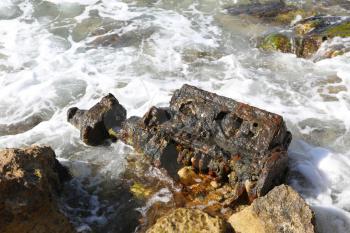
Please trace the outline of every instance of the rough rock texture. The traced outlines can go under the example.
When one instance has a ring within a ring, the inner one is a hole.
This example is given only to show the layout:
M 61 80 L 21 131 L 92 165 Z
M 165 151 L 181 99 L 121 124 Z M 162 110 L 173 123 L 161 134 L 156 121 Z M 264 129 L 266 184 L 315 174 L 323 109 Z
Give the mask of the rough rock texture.
M 226 7 L 228 14 L 236 16 L 237 15 L 247 15 L 255 17 L 273 24 L 289 24 L 299 16 L 303 17 L 303 18 L 312 16 L 317 14 L 321 9 L 314 7 L 302 7 L 302 4 L 294 4 L 290 1 L 287 3 L 281 0 L 270 0 L 264 1 L 251 1 L 245 4 L 234 4 L 232 7 Z
M 257 199 L 248 207 L 230 217 L 229 222 L 237 232 L 244 233 L 315 233 L 314 220 L 314 215 L 311 209 L 299 195 L 299 194 L 290 187 L 286 185 L 280 185 L 272 190 L 265 196 Z
M 276 50 L 287 53 L 295 53 L 298 57 L 311 58 L 317 52 L 323 43 L 337 37 L 343 38 L 350 37 L 350 17 L 330 16 L 313 16 L 297 22 L 290 30 L 290 32 L 283 32 L 270 34 L 263 38 L 257 47 L 267 50 Z M 332 57 L 343 54 L 349 49 L 345 47 L 333 46 L 331 48 L 323 58 Z M 315 59 L 319 59 L 319 57 Z
M 260 45 L 260 49 L 261 48 L 268 51 L 279 51 L 284 53 L 288 53 L 292 52 L 292 45 L 289 38 L 285 35 L 277 33 L 275 34 L 271 34 L 264 38 Z
M 232 7 L 227 8 L 228 13 L 232 15 L 239 15 L 243 14 L 255 16 L 261 18 L 270 18 L 278 16 L 280 14 L 286 13 L 296 9 L 297 8 L 293 6 L 289 6 L 284 3 L 284 1 L 271 1 L 266 3 L 254 2 L 250 4 L 243 4 Z
M 108 129 L 115 127 L 119 127 L 126 118 L 126 111 L 123 106 L 119 104 L 118 100 L 111 94 L 103 97 L 101 101 L 88 110 L 81 110 L 75 107 L 69 109 L 67 115 L 67 120 L 77 128 L 80 130 L 80 136 L 83 142 L 89 145 L 95 146 L 103 143 L 106 139 L 110 137 Z
M 5 233 L 48 233 L 69 233 L 76 232 L 66 217 L 59 211 L 56 201 L 56 197 L 60 190 L 63 181 L 69 178 L 69 173 L 55 158 L 55 152 L 49 147 L 32 146 L 24 149 L 5 149 L 0 151 L 0 232 Z
M 149 233 L 158 233 L 162 232 L 173 233 L 225 233 L 228 229 L 226 223 L 221 219 L 217 217 L 212 217 L 202 211 L 195 209 L 180 208 L 173 211 L 157 220 L 156 224 L 146 231 Z

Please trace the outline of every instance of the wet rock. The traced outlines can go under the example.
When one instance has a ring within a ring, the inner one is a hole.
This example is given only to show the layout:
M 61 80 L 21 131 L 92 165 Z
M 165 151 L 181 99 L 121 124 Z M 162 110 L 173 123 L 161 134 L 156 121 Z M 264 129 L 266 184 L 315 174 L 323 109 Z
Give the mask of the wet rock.
M 187 62 L 188 63 L 192 63 L 198 61 L 212 61 L 220 59 L 223 55 L 215 51 L 204 51 L 193 49 L 187 49 L 183 51 L 183 55 L 182 57 L 183 61 Z
M 92 16 L 88 18 L 84 19 L 73 28 L 72 33 L 72 39 L 76 42 L 78 42 L 84 39 L 90 35 L 94 31 L 98 28 L 103 25 L 103 19 L 97 15 L 98 16 Z
M 90 45 L 91 47 L 91 45 L 95 47 L 96 46 L 105 46 L 103 47 L 109 46 L 116 47 L 122 43 L 122 38 L 117 34 L 112 34 L 108 35 L 105 35 L 97 37 L 97 38 L 87 44 Z
M 289 11 L 279 13 L 276 17 L 273 18 L 273 22 L 274 21 L 287 25 L 292 23 L 300 18 L 305 18 L 317 15 L 318 13 L 318 11 L 314 9 L 304 9 L 296 8 L 297 7 L 293 8 Z
M 107 139 L 112 137 L 111 136 L 108 131 L 108 130 L 112 128 L 116 128 L 120 127 L 122 123 L 126 118 L 126 111 L 125 109 L 112 94 L 110 94 L 104 97 L 103 97 L 101 101 L 88 110 L 81 110 L 75 107 L 69 109 L 67 113 L 67 120 L 73 125 L 80 130 L 80 136 L 84 143 L 88 144 L 93 146 L 101 144 Z
M 70 177 L 66 168 L 59 164 L 55 157 L 54 151 L 49 147 L 34 146 L 21 149 L 5 149 L 0 151 L 0 232 L 5 233 L 20 233 L 24 232 L 33 233 L 43 233 L 50 232 L 65 233 L 76 232 L 69 221 L 60 211 L 57 205 L 57 197 L 62 188 L 62 183 Z
M 230 217 L 229 222 L 237 232 L 246 233 L 257 233 L 255 232 L 264 233 L 286 233 L 284 232 L 293 233 L 315 233 L 314 220 L 314 215 L 311 209 L 299 195 L 299 194 L 290 187 L 285 185 L 277 186 L 265 196 L 257 199 L 248 207 Z
M 91 35 L 98 35 L 91 39 L 93 40 L 87 43 L 88 46 L 93 47 L 112 47 L 116 48 L 134 46 L 140 44 L 142 40 L 149 38 L 153 34 L 154 30 L 150 29 L 139 31 L 131 31 L 124 33 L 114 33 L 112 28 L 120 26 L 122 24 L 127 24 L 127 22 L 115 22 L 108 25 L 103 25 L 95 30 Z
M 153 190 L 150 188 L 145 187 L 144 185 L 138 182 L 135 182 L 130 188 L 131 193 L 137 198 L 139 199 L 143 199 L 148 197 L 152 194 Z
M 260 41 L 258 47 L 267 50 L 276 50 L 288 53 L 295 53 L 297 57 L 310 58 L 314 56 L 324 42 L 328 42 L 335 37 L 345 38 L 350 37 L 350 17 L 326 16 L 315 16 L 307 18 L 296 23 L 290 30 L 292 32 L 284 33 L 274 33 L 266 36 Z M 325 58 L 332 57 L 340 55 L 349 50 L 346 47 L 333 44 L 333 45 L 329 47 L 325 54 L 321 55 L 319 53 L 315 59 L 318 60 Z M 279 35 L 277 40 L 275 39 L 276 35 Z
M 34 114 L 31 116 L 26 117 L 24 120 L 15 123 L 5 124 L 0 124 L 0 136 L 7 135 L 13 135 L 25 132 L 33 128 L 42 122 L 49 119 L 50 118 L 52 114 L 46 111 L 42 111 L 42 112 Z
M 346 127 L 342 121 L 338 120 L 328 120 L 322 119 L 322 120 L 315 118 L 308 118 L 298 123 L 298 127 L 301 129 L 300 136 L 307 141 L 315 145 L 326 147 L 333 146 L 338 138 L 346 134 Z
M 138 232 L 144 232 L 151 226 L 161 217 L 174 208 L 183 206 L 183 199 L 179 191 L 180 187 L 170 178 L 163 175 L 160 170 L 152 166 L 148 158 L 137 153 L 131 153 L 127 158 L 128 162 L 125 171 L 121 174 L 119 178 L 127 182 L 128 189 L 132 196 L 128 198 L 123 198 L 128 204 L 126 205 L 130 206 L 130 200 L 134 200 L 137 205 L 132 208 L 132 209 L 139 214 L 136 219 L 134 216 L 134 224 L 138 225 Z M 118 231 L 121 232 L 131 232 L 130 230 L 128 231 Z M 131 210 L 124 210 L 130 212 Z
M 201 178 L 197 175 L 192 167 L 183 167 L 178 171 L 179 179 L 180 177 L 180 182 L 188 186 L 188 185 L 192 185 L 200 182 L 201 180 Z
M 57 5 L 49 1 L 35 1 L 34 8 L 33 16 L 38 19 L 41 20 L 52 20 L 58 17 L 60 13 L 60 11 Z
M 85 6 L 75 2 L 64 2 L 58 5 L 60 14 L 59 13 L 59 18 L 62 19 L 66 19 L 73 18 L 80 15 L 84 12 L 85 8 Z
M 266 21 L 270 23 L 287 24 L 291 24 L 298 16 L 303 18 L 312 16 L 316 14 L 317 10 L 313 9 L 306 9 L 300 8 L 290 2 L 288 4 L 283 1 L 277 0 L 273 0 L 271 1 L 264 1 L 266 2 L 259 1 L 255 1 L 244 4 L 240 4 L 227 8 L 227 12 L 231 15 L 247 15 L 259 18 L 260 19 Z
M 223 233 L 228 232 L 228 228 L 225 222 L 221 219 L 217 217 L 212 217 L 200 210 L 196 209 L 179 208 L 173 211 L 157 220 L 156 224 L 146 231 L 150 233 L 169 232 L 167 233 L 189 232 L 194 233 L 198 232 L 205 233 Z
M 313 60 L 315 61 L 319 61 L 324 59 L 331 58 L 342 55 L 348 52 L 350 52 L 350 37 L 346 38 L 335 37 L 324 42 L 321 46 L 313 56 Z
M 295 29 L 298 34 L 302 35 L 322 37 L 330 38 L 337 37 L 350 37 L 350 18 L 346 17 L 336 16 L 314 16 L 298 22 L 295 26 Z M 305 29 L 300 31 L 300 28 Z
M 5 1 L 4 5 L 0 6 L 0 20 L 8 20 L 16 18 L 23 14 L 22 10 L 18 6 L 11 4 L 6 4 L 6 2 Z
M 238 5 L 233 7 L 227 8 L 228 13 L 232 15 L 238 15 L 243 14 L 250 15 L 262 18 L 275 17 L 279 14 L 288 12 L 295 9 L 295 7 L 290 6 L 286 5 L 283 1 L 271 1 L 265 3 L 255 2 L 250 4 L 246 4 Z
M 105 46 L 109 46 L 108 42 L 111 41 L 111 45 L 115 44 L 120 35 L 112 31 L 119 29 L 128 25 L 131 21 L 118 21 L 111 18 L 105 17 L 101 17 L 98 13 L 94 11 L 90 11 L 89 14 L 90 17 L 83 20 L 77 24 L 75 26 L 72 30 L 72 38 L 76 43 L 90 37 L 92 38 L 87 44 L 90 45 L 98 46 L 102 44 Z
M 271 34 L 264 38 L 260 45 L 260 49 L 261 48 L 268 51 L 278 51 L 286 53 L 290 53 L 292 51 L 292 47 L 291 42 L 289 37 L 285 35 L 276 33 L 277 34 Z
M 232 214 L 239 206 L 249 204 L 249 201 L 246 193 L 238 195 L 235 188 L 228 183 L 221 183 L 212 179 L 210 176 L 202 174 L 198 174 L 199 178 L 195 180 L 194 179 L 195 183 L 187 183 L 182 189 L 182 194 L 185 200 L 185 206 L 192 208 L 199 208 L 209 214 L 213 216 L 218 216 L 224 219 L 228 219 Z

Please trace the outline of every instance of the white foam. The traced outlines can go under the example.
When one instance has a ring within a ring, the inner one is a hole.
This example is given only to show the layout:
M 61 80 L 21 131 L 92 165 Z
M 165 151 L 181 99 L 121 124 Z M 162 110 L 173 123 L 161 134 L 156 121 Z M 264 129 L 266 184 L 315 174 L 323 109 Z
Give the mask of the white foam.
M 61 9 L 70 20 L 56 18 L 41 20 L 32 17 L 33 9 L 31 1 L 17 3 L 23 13 L 14 19 L 0 21 L 0 125 L 16 124 L 31 116 L 43 113 L 42 122 L 19 134 L 0 136 L 0 147 L 17 147 L 34 143 L 49 144 L 54 148 L 58 156 L 72 161 L 72 168 L 78 177 L 90 176 L 95 169 L 101 175 L 117 180 L 125 164 L 125 154 L 131 150 L 118 143 L 110 147 L 92 148 L 84 145 L 79 139 L 79 132 L 66 122 L 66 112 L 69 107 L 89 108 L 107 93 L 113 93 L 128 111 L 128 116 L 135 115 L 142 116 L 151 105 L 166 106 L 174 90 L 188 83 L 283 115 L 294 135 L 294 141 L 290 148 L 291 166 L 297 176 L 289 181 L 316 209 L 320 219 L 325 219 L 335 210 L 345 217 L 336 217 L 334 225 L 345 230 L 349 210 L 350 150 L 350 122 L 348 118 L 350 111 L 350 53 L 317 62 L 297 58 L 293 55 L 277 53 L 264 53 L 252 47 L 249 41 L 251 34 L 241 35 L 248 23 L 222 25 L 220 19 L 222 12 L 215 1 L 171 2 L 162 1 L 150 4 L 139 1 L 128 3 L 119 1 L 51 0 L 51 2 L 60 5 Z M 74 42 L 70 36 L 66 37 L 51 31 L 59 20 L 70 32 L 96 9 L 102 20 L 124 21 L 124 26 L 114 29 L 109 33 L 134 33 L 141 36 L 125 47 L 115 48 L 110 47 L 88 48 L 87 42 L 91 42 L 94 38 L 84 38 L 79 42 Z M 347 89 L 331 95 L 326 91 L 331 86 L 343 86 Z M 208 52 L 209 58 L 196 58 L 196 51 Z M 154 200 L 168 201 L 168 190 L 163 191 L 166 196 L 155 196 Z M 1 1 L 0 7 L 14 4 L 9 1 Z M 190 62 L 183 58 L 190 52 L 193 58 Z M 302 125 L 307 118 L 315 124 Z M 313 140 L 320 134 L 325 140 Z M 104 222 L 103 218 L 86 220 Z M 329 94 L 333 99 L 325 99 L 324 93 Z M 326 225 L 322 232 L 328 232 Z M 335 82 L 329 79 L 336 76 Z

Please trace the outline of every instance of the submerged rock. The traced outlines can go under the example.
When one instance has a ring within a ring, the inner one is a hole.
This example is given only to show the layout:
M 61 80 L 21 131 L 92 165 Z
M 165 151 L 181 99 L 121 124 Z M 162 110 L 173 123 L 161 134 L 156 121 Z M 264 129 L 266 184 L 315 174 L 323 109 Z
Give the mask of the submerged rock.
M 260 49 L 261 48 L 268 51 L 278 51 L 286 53 L 290 53 L 292 50 L 292 45 L 289 37 L 285 35 L 277 33 L 275 34 L 271 34 L 264 38 L 260 45 Z
M 58 17 L 60 13 L 60 11 L 57 5 L 49 1 L 35 1 L 34 3 L 33 16 L 38 19 L 41 20 L 45 19 L 50 20 L 52 20 Z
M 282 13 L 285 13 L 295 9 L 295 7 L 286 5 L 283 1 L 269 1 L 271 2 L 262 3 L 258 2 L 254 2 L 250 4 L 243 4 L 232 7 L 227 8 L 228 13 L 232 15 L 238 15 L 243 14 L 250 15 L 262 18 L 272 17 L 276 17 L 278 15 Z
M 0 124 L 0 136 L 7 135 L 13 135 L 25 132 L 33 128 L 42 122 L 50 118 L 52 114 L 53 113 L 51 113 L 47 111 L 41 111 L 43 112 L 32 114 L 34 115 L 28 116 L 21 121 L 15 123 L 5 124 Z
M 70 233 L 75 231 L 68 219 L 61 213 L 57 205 L 57 197 L 65 180 L 69 179 L 70 176 L 66 168 L 61 165 L 55 158 L 55 152 L 49 147 L 45 147 L 34 146 L 21 149 L 5 149 L 0 151 L 0 232 L 5 233 L 20 233 L 24 232 L 33 233 L 44 233 L 48 232 L 59 233 Z
M 22 15 L 23 13 L 23 11 L 17 6 L 13 4 L 6 4 L 6 1 L 3 6 L 2 4 L 0 7 L 0 20 L 10 20 L 18 17 Z
M 223 220 L 217 217 L 212 217 L 202 211 L 197 209 L 180 208 L 172 211 L 168 214 L 164 216 L 157 220 L 156 224 L 146 231 L 149 233 L 157 233 L 161 232 L 174 233 L 182 232 L 201 233 L 227 233 L 229 229 L 226 224 Z
M 187 49 L 183 51 L 183 54 L 182 58 L 184 62 L 190 63 L 202 61 L 212 61 L 220 59 L 223 55 L 218 52 L 214 51 L 205 51 L 194 49 Z
M 150 188 L 145 187 L 144 185 L 138 182 L 134 182 L 134 183 L 130 188 L 131 193 L 137 198 L 140 199 L 144 199 L 148 197 L 152 194 L 153 190 Z
M 254 1 L 250 3 L 246 4 L 240 4 L 227 8 L 227 12 L 231 15 L 247 15 L 259 18 L 265 21 L 284 24 L 289 24 L 298 17 L 309 17 L 314 15 L 317 13 L 313 9 L 309 9 L 305 10 L 294 5 L 288 3 L 288 4 L 283 1 L 279 0 L 272 0 L 266 2 Z
M 93 146 L 101 144 L 110 137 L 108 130 L 116 127 L 120 127 L 122 122 L 126 119 L 126 111 L 125 109 L 112 94 L 110 94 L 104 97 L 103 97 L 101 101 L 88 110 L 81 110 L 75 107 L 69 109 L 67 115 L 67 120 L 73 125 L 80 130 L 80 136 L 83 142 L 89 145 L 93 145 Z
M 98 34 L 92 40 L 86 44 L 91 47 L 111 47 L 118 48 L 125 47 L 134 46 L 138 44 L 143 40 L 150 37 L 152 35 L 153 31 L 154 30 L 136 31 L 132 31 L 121 34 L 117 33 L 109 32 L 102 35 L 98 35 L 101 33 L 108 30 L 108 27 L 100 28 L 99 29 L 101 30 L 97 30 L 93 33 Z
M 230 217 L 229 222 L 237 232 L 246 233 L 286 233 L 284 232 L 293 233 L 315 233 L 314 216 L 313 212 L 303 199 L 301 198 L 299 194 L 290 187 L 286 185 L 282 185 L 277 187 L 276 187 L 265 196 L 257 199 L 248 207 L 239 212 L 234 214 Z
M 313 57 L 314 55 L 319 49 L 323 43 L 337 37 L 345 38 L 350 37 L 350 17 L 326 16 L 315 16 L 307 18 L 296 23 L 291 29 L 291 33 L 277 33 L 269 34 L 260 41 L 258 47 L 267 50 L 274 50 L 289 53 L 295 53 L 298 57 L 309 58 Z M 340 55 L 349 50 L 349 49 L 343 46 L 336 46 L 334 45 L 329 47 L 326 53 L 322 55 L 318 54 L 315 59 L 318 60 L 335 56 Z

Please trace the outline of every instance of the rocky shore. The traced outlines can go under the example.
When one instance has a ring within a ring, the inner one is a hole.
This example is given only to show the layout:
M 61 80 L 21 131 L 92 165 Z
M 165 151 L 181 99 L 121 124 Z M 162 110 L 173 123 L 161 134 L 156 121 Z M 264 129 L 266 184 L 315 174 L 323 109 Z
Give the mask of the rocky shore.
M 283 182 L 287 169 L 288 156 L 286 151 L 292 138 L 281 116 L 187 85 L 174 92 L 169 107 L 163 108 L 152 107 L 143 117 L 132 116 L 126 119 L 126 110 L 113 95 L 109 94 L 87 111 L 75 108 L 68 109 L 67 120 L 80 130 L 81 139 L 88 145 L 104 145 L 106 140 L 120 140 L 130 145 L 148 159 L 151 164 L 160 168 L 177 183 L 181 185 L 181 191 L 176 195 L 181 195 L 183 199 L 178 209 L 168 211 L 147 231 L 152 232 L 184 232 L 186 228 L 190 232 L 203 232 L 206 228 L 210 232 L 227 232 L 236 230 L 240 232 L 285 232 L 283 229 L 293 232 L 313 232 L 313 213 L 304 201 L 291 187 L 279 186 Z M 139 197 L 147 198 L 153 189 L 143 188 L 142 184 L 135 183 L 130 190 Z M 251 229 L 250 221 L 255 221 L 255 225 Z M 296 209 L 292 208 L 295 203 L 299 203 Z M 271 225 L 265 222 L 271 220 Z M 280 215 L 280 219 L 273 218 Z M 246 225 L 247 229 L 241 227 Z M 200 221 L 195 219 L 205 219 Z
M 71 233 L 76 232 L 69 220 L 60 210 L 58 204 L 59 195 L 63 187 L 63 183 L 70 178 L 69 171 L 56 160 L 54 151 L 50 147 L 44 146 L 33 146 L 20 149 L 5 149 L 0 151 L 0 232 L 5 233 L 21 233 L 25 232 L 32 233 L 45 233 L 49 232 L 58 233 Z
M 80 130 L 82 141 L 89 145 L 107 145 L 105 141 L 121 140 L 141 153 L 139 160 L 145 158 L 152 164 L 163 170 L 164 174 L 170 176 L 180 188 L 175 195 L 180 196 L 182 200 L 174 208 L 166 209 L 157 208 L 161 216 L 148 217 L 141 231 L 154 232 L 239 232 L 243 233 L 272 232 L 310 233 L 315 231 L 313 212 L 301 197 L 290 187 L 282 184 L 287 170 L 287 149 L 292 137 L 281 116 L 187 85 L 175 92 L 168 108 L 152 107 L 142 118 L 133 116 L 126 119 L 126 110 L 113 95 L 109 94 L 89 110 L 69 109 L 67 115 L 68 121 Z M 54 151 L 48 147 L 33 146 L 21 149 L 5 149 L 0 152 L 0 189 L 1 199 L 0 211 L 2 232 L 76 232 L 65 215 L 60 210 L 58 202 L 63 183 L 70 178 L 69 171 L 56 160 Z M 135 183 L 129 190 L 139 198 L 149 198 L 153 188 L 145 188 L 142 183 Z
M 287 182 L 289 158 L 288 151 L 292 136 L 282 116 L 268 111 L 185 84 L 174 92 L 168 105 L 164 107 L 153 106 L 142 116 L 128 116 L 126 108 L 114 95 L 108 94 L 89 109 L 69 108 L 66 120 L 79 131 L 81 141 L 88 147 L 110 147 L 113 143 L 120 142 L 138 152 L 136 157 L 127 156 L 127 171 L 122 174 L 129 182 L 121 192 L 129 195 L 124 201 L 129 201 L 129 197 L 148 204 L 145 213 L 135 214 L 134 202 L 129 205 L 133 210 L 123 216 L 125 220 L 129 215 L 137 219 L 125 229 L 136 228 L 135 232 L 146 233 L 167 232 L 278 233 L 308 233 L 317 232 L 316 217 L 313 210 L 299 194 Z M 0 233 L 42 233 L 51 232 L 64 233 L 83 232 L 62 208 L 64 184 L 72 178 L 68 168 L 64 167 L 56 158 L 54 150 L 50 146 L 33 145 L 25 148 L 5 148 L 0 150 Z M 322 3 L 306 8 L 289 2 L 268 0 L 261 3 L 255 1 L 226 7 L 224 14 L 231 17 L 246 16 L 268 24 L 279 25 L 251 39 L 252 47 L 263 54 L 292 53 L 296 60 L 306 59 L 310 63 L 343 55 L 350 51 L 350 44 L 343 41 L 350 38 L 350 17 L 327 11 Z M 123 26 L 112 23 L 112 19 L 101 17 L 93 10 L 88 13 L 92 18 L 83 19 L 71 30 L 74 34 L 71 39 L 77 43 L 88 39 L 86 50 L 100 48 L 123 48 L 142 41 L 152 35 L 152 29 L 141 36 L 128 32 L 121 35 L 112 31 Z M 13 124 L 1 124 L 0 135 L 15 135 L 30 130 L 49 118 L 39 114 Z M 324 81 L 319 81 L 317 92 L 332 101 L 338 101 L 337 97 L 322 93 L 335 94 L 348 91 L 341 78 L 334 74 Z M 321 137 L 316 141 L 334 141 L 338 139 L 339 130 L 330 125 L 330 131 L 322 131 L 312 125 L 317 121 L 309 118 L 301 122 L 308 137 Z M 190 48 L 179 57 L 189 64 L 201 60 L 218 60 L 224 53 L 213 53 Z M 160 204 L 151 200 L 159 187 L 165 183 L 160 177 L 170 178 L 172 187 L 168 190 L 174 200 L 170 205 Z M 160 170 L 159 176 L 150 178 L 143 170 L 144 163 Z M 23 12 L 10 14 L 6 19 L 14 18 Z M 45 5 L 52 5 L 45 1 Z
M 350 49 L 347 43 L 340 42 L 338 38 L 350 38 L 350 19 L 348 15 L 333 15 L 333 12 L 327 11 L 327 6 L 320 4 L 314 4 L 311 6 L 298 5 L 292 2 L 277 1 L 271 0 L 272 1 L 242 4 L 227 8 L 228 13 L 235 16 L 240 15 L 247 15 L 258 18 L 270 23 L 280 24 L 283 28 L 279 31 L 268 33 L 261 38 L 257 38 L 257 47 L 266 51 L 277 51 L 285 53 L 292 53 L 299 57 L 310 59 L 316 61 L 341 55 L 349 51 Z

